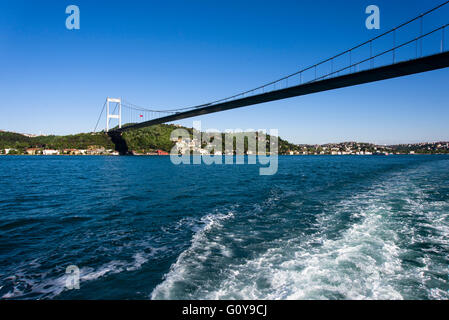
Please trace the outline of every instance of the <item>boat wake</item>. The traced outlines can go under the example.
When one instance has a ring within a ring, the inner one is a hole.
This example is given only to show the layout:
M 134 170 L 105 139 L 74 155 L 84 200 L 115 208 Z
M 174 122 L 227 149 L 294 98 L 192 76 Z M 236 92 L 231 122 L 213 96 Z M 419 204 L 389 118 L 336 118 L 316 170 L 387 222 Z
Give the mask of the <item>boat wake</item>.
M 288 218 L 289 211 L 280 214 L 292 199 L 278 194 L 270 198 L 250 214 L 234 213 L 209 216 L 211 223 L 193 236 L 191 247 L 181 254 L 164 279 L 152 292 L 151 299 L 416 299 L 449 299 L 447 277 L 447 259 L 444 252 L 449 252 L 448 234 L 449 230 L 449 205 L 447 198 L 435 199 L 427 195 L 436 192 L 426 177 L 434 173 L 424 165 L 417 168 L 398 170 L 376 180 L 368 190 L 350 195 L 316 215 L 307 232 L 291 233 L 281 221 Z M 273 220 L 275 214 L 280 229 L 275 230 L 277 237 L 260 237 L 262 224 Z M 240 214 L 248 222 L 244 225 L 238 224 Z M 296 213 L 301 217 L 301 206 Z

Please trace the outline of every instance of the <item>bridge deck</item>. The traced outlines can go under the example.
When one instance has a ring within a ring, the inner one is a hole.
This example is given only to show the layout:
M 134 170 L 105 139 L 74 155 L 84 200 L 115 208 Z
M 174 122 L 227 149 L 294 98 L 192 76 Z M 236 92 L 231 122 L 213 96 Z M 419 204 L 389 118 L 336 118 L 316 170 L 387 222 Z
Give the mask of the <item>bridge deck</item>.
M 449 66 L 449 52 L 444 52 L 438 54 L 385 66 L 362 71 L 327 79 L 299 85 L 247 97 L 200 108 L 178 113 L 144 122 L 113 130 L 114 134 L 130 130 L 149 126 L 193 117 L 262 103 L 294 97 L 325 91 L 352 86 L 414 74 L 445 68 Z

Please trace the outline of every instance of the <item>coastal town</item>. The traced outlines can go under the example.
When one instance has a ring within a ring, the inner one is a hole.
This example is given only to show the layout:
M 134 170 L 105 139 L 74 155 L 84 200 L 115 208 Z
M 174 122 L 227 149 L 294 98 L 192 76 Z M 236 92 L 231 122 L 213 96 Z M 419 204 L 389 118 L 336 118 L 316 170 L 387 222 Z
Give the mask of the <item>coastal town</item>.
M 412 154 L 445 154 L 449 153 L 449 142 L 435 142 L 411 144 L 393 145 L 389 146 L 383 145 L 377 145 L 368 143 L 348 142 L 320 145 L 298 145 L 290 144 L 281 146 L 279 154 L 284 155 L 377 155 Z M 175 143 L 179 154 L 187 154 L 191 153 L 198 154 L 208 154 L 210 151 L 201 148 L 199 142 L 194 139 L 180 139 Z M 215 152 L 215 155 L 231 155 L 235 153 L 231 150 L 226 150 L 223 152 Z M 253 152 L 245 150 L 245 154 L 252 156 Z
M 445 154 L 449 153 L 449 142 L 431 142 L 411 144 L 385 145 L 379 145 L 366 143 L 350 142 L 345 142 L 343 143 L 339 143 L 320 145 L 299 145 L 299 150 L 289 150 L 286 154 L 295 155 L 377 155 L 422 154 Z
M 78 156 L 85 155 L 92 155 L 114 156 L 118 156 L 120 153 L 112 149 L 105 149 L 104 147 L 92 146 L 87 149 L 60 149 L 62 150 L 39 148 L 26 148 L 22 150 L 8 148 L 0 150 L 0 155 L 38 155 L 49 156 L 70 155 L 74 155 Z M 157 150 L 147 152 L 143 154 L 138 152 L 132 153 L 135 155 L 168 155 L 169 153 L 165 151 L 157 149 Z

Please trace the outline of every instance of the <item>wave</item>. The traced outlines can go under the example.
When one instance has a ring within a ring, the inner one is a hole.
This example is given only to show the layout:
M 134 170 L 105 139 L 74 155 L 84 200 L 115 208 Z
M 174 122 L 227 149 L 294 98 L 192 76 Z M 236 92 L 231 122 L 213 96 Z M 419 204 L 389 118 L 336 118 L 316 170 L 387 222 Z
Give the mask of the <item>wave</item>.
M 280 244 L 280 248 L 272 248 L 256 259 L 249 261 L 238 268 L 228 273 L 232 276 L 222 282 L 217 289 L 205 298 L 212 299 L 362 299 L 366 298 L 379 299 L 402 299 L 401 294 L 389 283 L 389 276 L 401 271 L 399 255 L 400 250 L 393 240 L 395 236 L 394 232 L 382 229 L 383 210 L 374 207 L 361 213 L 363 221 L 353 226 L 342 234 L 341 238 L 336 240 L 327 240 L 314 237 L 297 248 L 294 241 L 290 244 Z M 311 243 L 321 243 L 321 247 L 313 247 Z M 285 252 L 286 246 L 290 252 Z
M 227 250 L 226 246 L 216 241 L 208 241 L 206 234 L 213 229 L 219 229 L 222 225 L 223 221 L 230 219 L 234 216 L 234 212 L 230 211 L 225 214 L 210 214 L 203 217 L 200 221 L 203 225 L 194 235 L 191 241 L 191 245 L 188 249 L 181 253 L 176 262 L 171 266 L 169 271 L 164 277 L 164 281 L 155 288 L 151 295 L 151 299 L 171 299 L 172 288 L 176 286 L 190 275 L 192 269 L 200 270 L 203 269 L 203 264 L 210 254 L 213 249 L 219 249 L 225 256 L 230 256 L 232 253 Z
M 12 288 L 1 296 L 2 299 L 24 299 L 31 298 L 50 299 L 58 296 L 66 290 L 66 282 L 69 276 L 65 274 L 59 277 L 47 277 L 47 274 L 35 275 L 18 271 L 14 276 L 8 277 L 2 281 L 3 285 L 0 290 L 7 286 Z M 92 281 L 115 274 L 125 272 L 135 271 L 141 268 L 159 249 L 155 249 L 150 252 L 139 252 L 133 255 L 133 261 L 115 260 L 111 261 L 96 268 L 80 268 L 80 285 L 86 282 Z M 38 262 L 35 267 L 39 267 Z
M 162 282 L 152 292 L 151 299 L 405 299 L 422 298 L 435 299 L 448 298 L 447 263 L 445 259 L 436 260 L 435 255 L 440 258 L 449 248 L 447 238 L 449 223 L 447 212 L 449 207 L 448 201 L 429 201 L 423 193 L 421 182 L 434 173 L 424 167 L 404 168 L 380 177 L 374 181 L 369 190 L 349 195 L 334 206 L 317 215 L 312 233 L 284 235 L 285 230 L 279 229 L 277 239 L 258 243 L 259 247 L 268 247 L 264 251 L 246 259 L 234 258 L 226 234 L 231 228 L 236 237 L 233 241 L 246 242 L 257 233 L 257 219 L 247 219 L 249 223 L 240 230 L 234 220 L 226 229 L 224 225 L 234 214 L 220 214 L 209 217 L 210 223 L 194 235 L 191 246 L 180 255 Z M 283 207 L 283 197 L 278 195 L 260 206 L 257 214 L 270 220 L 274 210 L 269 210 L 266 203 L 278 210 Z M 437 252 L 432 257 L 426 250 L 426 246 Z M 424 228 L 430 228 L 427 234 L 423 234 Z M 414 262 L 406 262 L 410 257 Z

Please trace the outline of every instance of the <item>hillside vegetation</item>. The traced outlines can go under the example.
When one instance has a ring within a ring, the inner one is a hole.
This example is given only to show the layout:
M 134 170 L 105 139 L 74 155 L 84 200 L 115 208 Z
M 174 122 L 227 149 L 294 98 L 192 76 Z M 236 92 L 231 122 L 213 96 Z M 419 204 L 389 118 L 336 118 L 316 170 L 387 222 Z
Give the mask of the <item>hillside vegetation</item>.
M 57 150 L 72 149 L 87 149 L 93 147 L 109 150 L 115 147 L 110 138 L 105 132 L 93 133 L 82 133 L 73 135 L 59 136 L 54 135 L 46 136 L 29 137 L 18 133 L 6 132 L 0 131 L 0 149 L 16 149 L 20 153 L 29 148 L 53 149 Z M 123 139 L 125 140 L 129 150 L 139 153 L 144 153 L 153 151 L 159 149 L 168 152 L 172 149 L 175 144 L 170 138 L 171 132 L 176 129 L 185 129 L 192 135 L 192 128 L 187 128 L 174 125 L 160 124 L 149 127 L 128 131 L 123 134 Z M 295 150 L 297 146 L 279 138 L 279 152 L 283 153 L 289 150 Z M 271 136 L 267 135 L 267 144 Z M 245 141 L 245 150 L 247 150 L 247 141 Z
M 60 136 L 45 136 L 29 137 L 21 134 L 9 132 L 0 132 L 0 149 L 4 149 L 8 148 L 21 150 L 27 148 L 43 148 L 60 150 L 61 149 L 86 149 L 90 146 L 94 146 L 103 147 L 107 149 L 113 149 L 114 145 L 106 134 L 102 133 L 82 133 L 74 135 Z
M 170 136 L 172 131 L 179 128 L 177 126 L 173 125 L 160 124 L 149 127 L 128 131 L 123 133 L 123 137 L 127 144 L 129 150 L 137 151 L 142 153 L 153 150 L 159 149 L 168 152 L 171 150 L 175 143 L 170 140 Z

